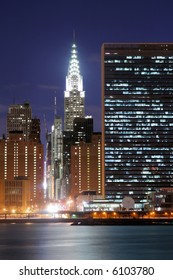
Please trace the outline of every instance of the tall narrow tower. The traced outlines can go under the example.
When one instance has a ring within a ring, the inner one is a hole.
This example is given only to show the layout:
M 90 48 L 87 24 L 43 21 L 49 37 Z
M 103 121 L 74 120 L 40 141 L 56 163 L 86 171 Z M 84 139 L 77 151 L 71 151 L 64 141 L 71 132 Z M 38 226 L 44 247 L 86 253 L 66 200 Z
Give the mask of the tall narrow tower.
M 67 131 L 73 131 L 73 122 L 74 118 L 79 117 L 84 117 L 84 105 L 85 93 L 83 90 L 83 78 L 80 73 L 79 62 L 77 55 L 77 48 L 75 43 L 73 43 L 71 52 L 71 56 L 69 64 L 68 73 L 66 77 L 66 89 L 64 93 L 64 130 Z

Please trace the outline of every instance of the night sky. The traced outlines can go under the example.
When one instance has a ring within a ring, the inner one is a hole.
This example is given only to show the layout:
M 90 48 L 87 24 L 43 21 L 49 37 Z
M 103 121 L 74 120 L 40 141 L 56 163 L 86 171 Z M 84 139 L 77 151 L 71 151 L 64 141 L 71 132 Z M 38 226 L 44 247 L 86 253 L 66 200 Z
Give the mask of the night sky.
M 167 0 L 163 1 L 155 0 L 148 0 L 142 1 L 138 0 L 128 0 L 124 1 L 110 0 L 103 1 L 99 0 L 63 0 L 2 0 L 0 4 L 0 135 L 6 132 L 6 116 L 9 105 L 15 104 L 22 104 L 28 100 L 32 108 L 33 115 L 40 118 L 42 125 L 42 142 L 45 142 L 44 117 L 44 113 L 46 118 L 47 128 L 50 131 L 54 116 L 54 98 L 56 95 L 57 101 L 57 115 L 63 116 L 65 82 L 73 39 L 73 30 L 75 30 L 78 53 L 78 57 L 80 62 L 80 69 L 84 84 L 84 89 L 86 93 L 85 106 L 85 114 L 93 115 L 94 121 L 94 131 L 101 131 L 101 46 L 103 42 L 107 43 L 160 42 L 173 42 L 173 0 Z

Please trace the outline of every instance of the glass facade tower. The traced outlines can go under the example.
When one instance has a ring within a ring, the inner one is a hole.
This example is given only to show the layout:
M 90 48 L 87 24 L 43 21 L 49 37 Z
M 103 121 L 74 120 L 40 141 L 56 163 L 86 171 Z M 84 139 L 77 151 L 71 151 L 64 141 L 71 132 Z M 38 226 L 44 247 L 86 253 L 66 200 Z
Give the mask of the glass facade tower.
M 173 186 L 173 44 L 169 43 L 120 44 L 112 43 L 114 44 L 103 44 L 102 49 L 102 116 L 103 146 L 104 151 L 103 156 L 103 179 L 106 198 L 113 199 L 120 204 L 125 196 L 131 196 L 134 200 L 136 204 L 141 205 L 146 202 L 147 193 L 164 188 L 170 191 Z

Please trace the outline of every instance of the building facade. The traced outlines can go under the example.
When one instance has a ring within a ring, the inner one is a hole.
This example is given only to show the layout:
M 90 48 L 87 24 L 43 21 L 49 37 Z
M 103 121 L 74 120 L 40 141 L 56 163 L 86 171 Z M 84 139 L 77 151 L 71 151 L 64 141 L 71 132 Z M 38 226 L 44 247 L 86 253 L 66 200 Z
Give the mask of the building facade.
M 51 200 L 53 197 L 53 193 L 54 193 L 53 189 L 54 183 L 53 185 L 52 170 L 51 166 L 52 160 L 52 149 L 51 144 L 52 146 L 51 139 L 51 132 L 47 132 L 46 135 L 46 151 L 45 170 L 46 168 L 45 175 L 45 182 L 46 196 L 47 200 Z
M 140 207 L 146 202 L 147 193 L 162 189 L 169 189 L 173 188 L 173 44 L 165 43 L 121 44 L 112 43 L 114 44 L 103 44 L 102 49 L 102 107 L 103 157 L 103 183 L 106 198 L 115 200 L 119 204 L 125 196 L 129 196 L 133 198 L 136 204 Z
M 91 116 L 87 116 L 83 118 L 75 118 L 73 122 L 73 129 L 74 133 L 73 135 L 75 144 L 80 143 L 80 141 L 84 141 L 84 142 L 88 143 L 92 141 L 93 127 L 93 118 Z
M 29 137 L 29 141 L 36 141 L 41 143 L 40 136 L 40 131 L 41 133 L 40 126 L 40 119 L 39 119 L 36 117 L 31 119 L 30 130 Z
M 43 146 L 40 142 L 36 141 L 28 141 L 24 140 L 23 133 L 17 131 L 9 133 L 9 137 L 6 139 L 0 139 L 0 179 L 5 180 L 16 180 L 14 179 L 22 177 L 30 180 L 30 200 L 31 206 L 36 207 L 36 206 L 40 207 L 43 202 L 44 196 L 43 186 L 44 176 L 44 151 Z
M 20 212 L 24 212 L 24 213 L 31 210 L 30 195 L 31 194 L 30 189 L 31 185 L 30 184 L 30 179 L 29 181 L 27 177 L 18 177 L 13 180 L 0 180 L 0 212 L 6 214 L 4 213 L 13 212 L 11 213 Z
M 52 126 L 51 139 L 51 172 L 52 182 L 51 187 L 52 191 L 50 191 L 51 194 L 50 199 L 54 199 L 57 200 L 62 198 L 63 196 L 62 184 L 63 172 L 63 139 L 62 122 L 62 118 L 60 117 L 55 117 L 54 121 L 54 125 Z
M 95 191 L 96 195 L 102 195 L 101 169 L 101 157 L 102 159 L 101 150 L 101 133 L 93 133 L 92 137 L 92 141 L 89 143 L 82 141 L 78 144 L 72 146 L 71 149 L 71 197 L 75 198 L 80 194 L 85 191 Z
M 73 43 L 72 47 L 71 56 L 70 60 L 69 65 L 68 73 L 66 77 L 66 89 L 64 93 L 64 131 L 73 131 L 73 121 L 75 117 L 84 117 L 84 107 L 85 93 L 83 90 L 83 78 L 80 73 L 79 62 L 77 55 L 77 48 L 76 44 Z
M 32 116 L 32 110 L 28 102 L 23 103 L 25 104 L 21 104 L 11 105 L 8 110 L 7 117 L 7 138 L 9 134 L 9 132 L 15 131 L 19 131 L 23 132 L 24 138 L 24 140 L 28 140 L 29 138 L 30 132 L 30 128 Z

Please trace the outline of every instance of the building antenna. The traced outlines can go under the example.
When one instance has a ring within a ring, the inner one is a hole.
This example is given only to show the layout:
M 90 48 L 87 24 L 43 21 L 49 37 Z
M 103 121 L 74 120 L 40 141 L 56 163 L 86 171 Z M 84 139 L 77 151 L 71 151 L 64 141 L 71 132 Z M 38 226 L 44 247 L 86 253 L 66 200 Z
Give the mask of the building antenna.
M 54 102 L 54 117 L 55 119 L 57 114 L 56 105 L 56 97 L 55 95 Z M 56 94 L 56 91 L 55 92 Z
M 13 95 L 13 105 L 15 105 L 15 95 Z
M 47 126 L 46 117 L 44 113 L 44 125 L 45 131 L 46 141 L 48 138 L 48 131 Z
M 75 44 L 76 38 L 75 29 L 73 29 L 73 44 Z

